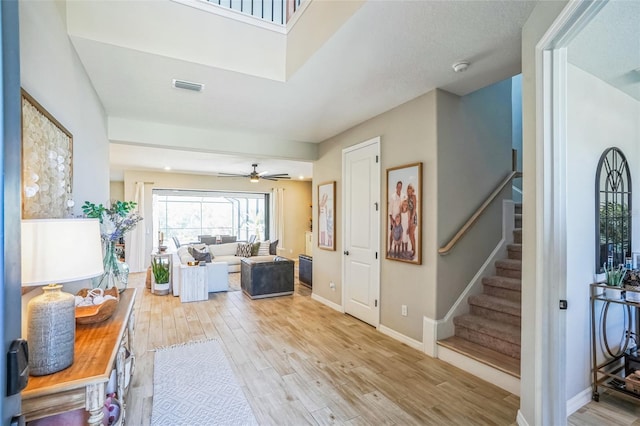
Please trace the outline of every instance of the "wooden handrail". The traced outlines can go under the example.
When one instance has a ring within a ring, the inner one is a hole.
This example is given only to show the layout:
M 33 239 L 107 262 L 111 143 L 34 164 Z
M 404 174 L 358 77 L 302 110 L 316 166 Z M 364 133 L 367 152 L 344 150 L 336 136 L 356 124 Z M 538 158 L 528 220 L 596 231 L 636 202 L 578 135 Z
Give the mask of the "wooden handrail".
M 505 178 L 487 198 L 471 217 L 466 222 L 446 245 L 438 250 L 439 255 L 447 255 L 462 237 L 475 223 L 486 209 L 512 179 L 521 177 L 523 173 L 516 171 L 511 171 Z

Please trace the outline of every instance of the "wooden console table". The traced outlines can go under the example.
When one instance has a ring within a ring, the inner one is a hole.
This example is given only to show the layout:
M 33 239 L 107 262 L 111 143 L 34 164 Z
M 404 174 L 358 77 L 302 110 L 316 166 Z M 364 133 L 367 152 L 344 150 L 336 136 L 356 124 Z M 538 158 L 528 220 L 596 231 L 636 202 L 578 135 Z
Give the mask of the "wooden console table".
M 128 289 L 121 293 L 118 306 L 112 317 L 100 323 L 87 325 L 76 325 L 74 363 L 66 369 L 50 375 L 34 377 L 29 377 L 28 386 L 22 391 L 22 411 L 27 421 L 33 420 L 81 408 L 89 412 L 88 425 L 101 425 L 104 415 L 102 410 L 105 400 L 106 387 L 115 364 L 117 372 L 118 397 L 121 403 L 121 418 L 124 418 L 125 408 L 124 398 L 125 368 L 125 351 L 133 349 L 134 328 L 133 307 L 137 289 Z

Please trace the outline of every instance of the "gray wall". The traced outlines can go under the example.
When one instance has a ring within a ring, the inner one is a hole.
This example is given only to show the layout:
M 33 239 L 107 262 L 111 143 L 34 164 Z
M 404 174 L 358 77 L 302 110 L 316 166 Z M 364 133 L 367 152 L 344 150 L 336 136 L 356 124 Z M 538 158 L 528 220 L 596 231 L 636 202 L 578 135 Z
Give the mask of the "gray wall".
M 379 136 L 381 140 L 381 175 L 380 202 L 384 212 L 386 208 L 386 168 L 423 161 L 423 185 L 420 206 L 422 213 L 422 266 L 381 259 L 380 299 L 381 324 L 415 340 L 421 341 L 423 316 L 433 317 L 435 310 L 436 230 L 436 92 L 430 92 L 354 127 L 349 130 L 322 143 L 319 150 L 319 158 L 314 164 L 313 201 L 313 217 L 317 218 L 317 183 L 336 180 L 336 252 L 317 249 L 317 234 L 314 228 L 313 270 L 314 278 L 314 293 L 337 304 L 342 304 L 342 278 L 341 274 L 343 226 L 341 218 L 342 206 L 342 149 Z M 386 226 L 385 215 L 381 213 L 380 240 L 383 245 L 386 238 Z M 408 306 L 408 317 L 400 316 L 402 303 Z M 330 280 L 336 284 L 336 290 L 332 291 L 329 287 Z M 385 253 L 381 245 L 379 252 Z
M 447 312 L 501 237 L 501 203 L 496 202 L 488 214 L 451 254 L 445 257 L 438 256 L 437 250 L 466 220 L 511 168 L 511 81 L 507 80 L 461 98 L 441 90 L 433 91 L 382 114 L 322 143 L 319 152 L 319 158 L 314 164 L 314 201 L 317 197 L 317 184 L 333 180 L 337 181 L 336 252 L 314 249 L 314 293 L 338 305 L 342 304 L 342 199 L 342 149 L 377 136 L 381 137 L 381 176 L 380 201 L 384 211 L 386 204 L 386 169 L 423 161 L 423 177 L 420 210 L 422 217 L 422 266 L 383 259 L 380 264 L 381 324 L 411 339 L 423 341 L 423 317 L 439 319 Z M 382 245 L 386 239 L 386 221 L 383 213 L 380 228 Z M 408 305 L 408 317 L 401 316 L 401 305 Z M 330 281 L 336 283 L 335 291 L 329 288 Z M 313 216 L 318 216 L 315 204 Z
M 109 200 L 117 200 L 124 201 L 124 181 L 110 181 L 110 191 Z
M 438 243 L 441 247 L 445 245 L 511 170 L 512 129 L 511 124 L 511 78 L 461 97 L 440 90 L 437 92 L 438 176 L 437 196 L 438 200 Z M 502 227 L 502 198 L 511 197 L 510 186 L 491 206 L 474 226 L 447 255 L 437 257 L 437 300 L 436 319 L 442 319 L 500 240 Z

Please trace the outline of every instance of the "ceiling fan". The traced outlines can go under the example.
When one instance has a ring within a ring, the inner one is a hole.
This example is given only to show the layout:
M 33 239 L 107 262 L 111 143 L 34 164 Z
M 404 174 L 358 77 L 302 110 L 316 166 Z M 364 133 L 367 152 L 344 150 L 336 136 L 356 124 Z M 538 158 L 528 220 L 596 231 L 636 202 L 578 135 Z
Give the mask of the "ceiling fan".
M 270 174 L 266 174 L 269 172 L 262 172 L 258 173 L 256 169 L 258 165 L 257 163 L 252 164 L 253 170 L 251 173 L 247 174 L 220 173 L 218 173 L 218 177 L 248 177 L 251 182 L 255 183 L 262 179 L 275 181 L 283 179 L 290 179 L 290 176 L 286 173 Z

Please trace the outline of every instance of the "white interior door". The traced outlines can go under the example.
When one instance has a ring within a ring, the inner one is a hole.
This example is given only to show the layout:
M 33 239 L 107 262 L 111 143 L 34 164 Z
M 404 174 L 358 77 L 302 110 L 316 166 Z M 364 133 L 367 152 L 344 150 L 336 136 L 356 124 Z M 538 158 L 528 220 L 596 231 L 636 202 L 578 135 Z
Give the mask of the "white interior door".
M 379 263 L 380 197 L 379 138 L 373 139 L 343 150 L 343 196 L 344 214 L 342 222 L 344 226 L 343 238 L 343 296 L 345 312 L 359 319 L 377 327 L 379 322 Z

